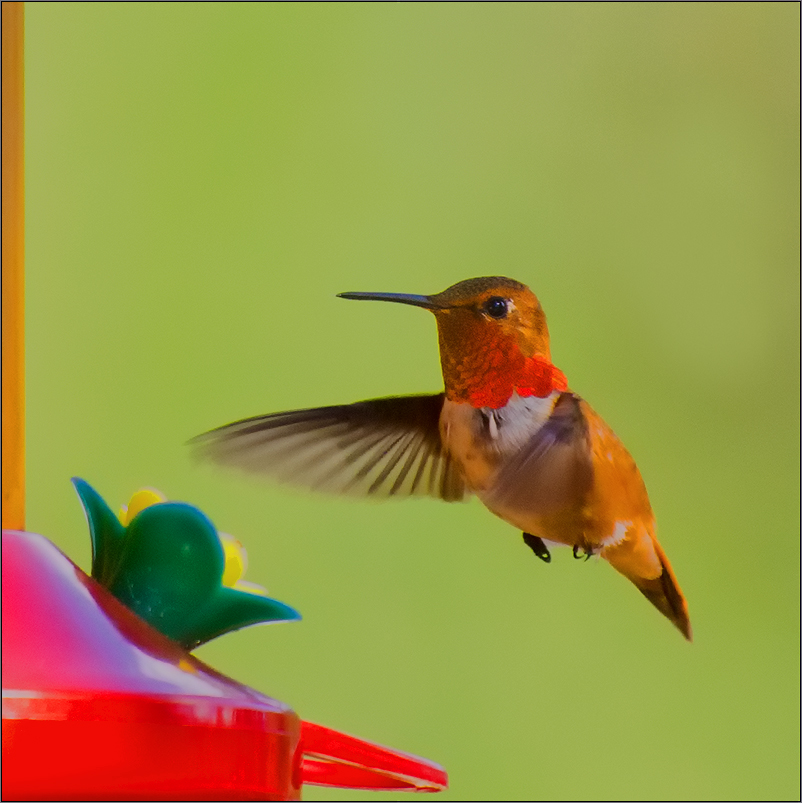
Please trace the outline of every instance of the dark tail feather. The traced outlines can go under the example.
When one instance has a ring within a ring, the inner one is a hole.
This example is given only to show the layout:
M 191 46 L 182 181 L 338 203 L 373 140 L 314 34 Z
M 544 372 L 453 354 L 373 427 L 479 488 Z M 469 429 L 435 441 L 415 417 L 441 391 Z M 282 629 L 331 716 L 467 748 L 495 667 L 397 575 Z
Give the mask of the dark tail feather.
M 637 586 L 647 599 L 676 626 L 688 641 L 692 641 L 692 633 L 686 601 L 680 589 L 667 558 L 657 542 L 653 538 L 653 543 L 662 567 L 662 573 L 658 578 L 652 579 L 638 578 L 633 580 Z

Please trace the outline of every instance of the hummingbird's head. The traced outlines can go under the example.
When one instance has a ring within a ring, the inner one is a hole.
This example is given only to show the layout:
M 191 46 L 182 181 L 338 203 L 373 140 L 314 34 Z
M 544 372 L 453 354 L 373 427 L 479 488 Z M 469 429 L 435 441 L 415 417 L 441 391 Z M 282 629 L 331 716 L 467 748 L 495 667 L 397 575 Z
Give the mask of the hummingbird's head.
M 477 407 L 499 407 L 505 405 L 512 394 L 545 396 L 561 384 L 565 388 L 564 376 L 550 364 L 549 336 L 545 316 L 537 297 L 522 283 L 503 277 L 482 277 L 459 282 L 440 293 L 429 296 L 388 293 L 342 293 L 339 297 L 362 300 L 381 300 L 423 307 L 433 312 L 437 321 L 442 368 L 447 397 L 455 401 L 466 401 Z

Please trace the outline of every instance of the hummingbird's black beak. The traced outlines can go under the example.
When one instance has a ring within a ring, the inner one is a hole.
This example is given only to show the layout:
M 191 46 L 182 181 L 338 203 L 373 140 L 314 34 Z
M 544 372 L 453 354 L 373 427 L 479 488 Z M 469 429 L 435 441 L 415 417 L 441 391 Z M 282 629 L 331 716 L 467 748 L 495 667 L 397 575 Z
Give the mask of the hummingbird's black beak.
M 347 292 L 338 294 L 338 297 L 347 299 L 360 300 L 386 301 L 416 306 L 431 310 L 441 309 L 441 306 L 434 302 L 430 296 L 396 293 Z

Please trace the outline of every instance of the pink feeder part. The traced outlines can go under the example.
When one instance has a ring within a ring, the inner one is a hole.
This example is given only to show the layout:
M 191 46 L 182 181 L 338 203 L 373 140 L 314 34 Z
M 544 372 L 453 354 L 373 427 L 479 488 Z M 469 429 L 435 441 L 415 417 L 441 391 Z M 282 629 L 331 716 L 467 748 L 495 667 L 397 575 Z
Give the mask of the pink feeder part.
M 438 791 L 447 787 L 447 774 L 435 763 L 300 720 L 290 707 L 216 672 L 141 619 L 68 559 L 43 535 L 3 530 L 2 644 L 3 698 L 3 799 L 30 800 L 80 799 L 205 800 L 299 800 L 303 783 L 366 789 Z

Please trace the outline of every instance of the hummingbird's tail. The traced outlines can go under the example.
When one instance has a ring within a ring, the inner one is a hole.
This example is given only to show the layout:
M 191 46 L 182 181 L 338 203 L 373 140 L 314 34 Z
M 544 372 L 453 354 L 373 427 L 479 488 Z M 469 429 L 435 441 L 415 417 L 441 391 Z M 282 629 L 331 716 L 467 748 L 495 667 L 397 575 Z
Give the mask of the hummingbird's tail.
M 668 559 L 656 539 L 653 543 L 663 570 L 657 579 L 638 579 L 634 581 L 638 588 L 682 633 L 688 641 L 692 641 L 692 632 L 688 612 L 687 603 L 681 591 Z
M 678 628 L 688 641 L 692 641 L 692 633 L 687 604 L 667 557 L 653 534 L 644 530 L 629 542 L 630 549 L 623 543 L 618 548 L 606 549 L 601 554 L 611 565 L 633 582 L 649 601 Z M 647 564 L 655 565 L 659 560 L 660 574 L 654 577 L 654 571 L 644 571 Z M 643 561 L 646 552 L 652 560 Z

